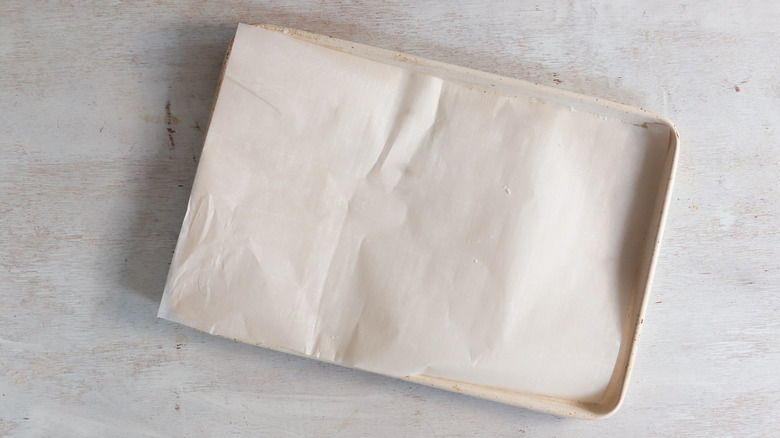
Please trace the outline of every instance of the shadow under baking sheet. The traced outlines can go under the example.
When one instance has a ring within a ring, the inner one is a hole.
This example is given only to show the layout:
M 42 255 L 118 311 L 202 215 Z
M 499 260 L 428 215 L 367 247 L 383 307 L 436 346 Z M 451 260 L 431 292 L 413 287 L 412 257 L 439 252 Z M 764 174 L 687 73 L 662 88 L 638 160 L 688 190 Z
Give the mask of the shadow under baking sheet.
M 150 102 L 147 107 L 154 107 L 153 114 L 141 116 L 157 126 L 155 135 L 148 140 L 155 145 L 148 147 L 138 169 L 138 188 L 134 195 L 135 206 L 128 236 L 129 243 L 125 250 L 121 282 L 125 288 L 154 302 L 149 306 L 155 309 L 161 297 L 200 155 L 222 64 L 234 28 L 230 26 L 206 26 L 171 30 L 172 35 L 166 39 L 171 45 L 149 51 L 150 62 L 168 62 L 167 68 L 160 69 L 168 73 L 163 83 L 146 78 L 145 92 Z

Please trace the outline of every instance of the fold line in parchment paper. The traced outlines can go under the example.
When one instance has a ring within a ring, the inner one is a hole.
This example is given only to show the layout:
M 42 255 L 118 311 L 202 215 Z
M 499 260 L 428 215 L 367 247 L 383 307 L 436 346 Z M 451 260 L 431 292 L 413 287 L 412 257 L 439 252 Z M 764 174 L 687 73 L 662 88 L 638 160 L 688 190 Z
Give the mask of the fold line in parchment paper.
M 351 192 L 347 205 L 353 205 L 357 193 L 365 186 L 380 186 L 391 194 L 397 185 L 403 172 L 398 172 L 390 188 L 385 186 L 386 181 L 382 178 L 383 170 L 388 158 L 400 140 L 399 138 L 409 126 L 414 126 L 410 119 L 420 112 L 424 114 L 432 113 L 429 125 L 421 130 L 423 134 L 414 143 L 410 158 L 427 143 L 428 136 L 437 119 L 443 81 L 410 72 L 406 74 L 398 88 L 400 97 L 391 118 L 393 122 L 373 165 L 363 178 Z M 327 356 L 322 356 L 322 340 L 328 340 L 332 335 L 321 330 L 321 321 L 327 317 L 328 310 L 324 304 L 330 298 L 329 294 L 335 292 L 328 289 L 333 275 L 343 275 L 343 272 L 333 272 L 334 261 L 343 251 L 355 251 L 351 267 L 355 268 L 365 237 L 347 234 L 347 225 L 351 219 L 351 209 L 348 207 L 342 222 L 339 236 L 330 255 L 330 260 L 321 289 L 320 299 L 317 305 L 316 319 L 313 325 L 308 345 L 308 351 L 316 357 L 326 360 L 336 360 L 348 362 L 350 346 L 354 346 L 362 315 L 363 306 L 355 319 L 355 323 L 352 329 L 347 329 L 348 335 L 342 334 L 346 327 L 338 326 L 342 331 L 339 336 L 348 338 L 346 342 L 342 340 L 336 345 L 336 349 L 328 352 Z M 431 104 L 425 100 L 421 101 L 432 109 L 417 109 L 421 104 L 420 96 L 431 89 L 435 90 L 436 100 Z M 352 296 L 353 301 L 364 302 L 361 296 Z M 358 237 L 357 250 L 353 250 L 351 246 Z M 408 161 L 404 164 L 404 170 L 408 165 Z M 353 291 L 359 294 L 362 291 Z

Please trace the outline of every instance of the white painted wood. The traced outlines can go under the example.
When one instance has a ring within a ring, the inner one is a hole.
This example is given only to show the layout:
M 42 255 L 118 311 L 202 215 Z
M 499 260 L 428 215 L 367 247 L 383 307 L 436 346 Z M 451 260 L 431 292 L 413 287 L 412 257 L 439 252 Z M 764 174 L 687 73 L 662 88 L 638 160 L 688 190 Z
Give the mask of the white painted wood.
M 76 1 L 41 4 L 14 0 L 0 3 L 0 423 L 0 436 L 222 436 L 233 434 L 280 436 L 496 436 L 775 435 L 780 428 L 780 137 L 780 60 L 777 50 L 779 7 L 770 2 L 711 2 L 687 5 L 675 2 L 449 2 L 288 2 L 285 6 L 249 1 L 100 2 Z M 275 23 L 607 98 L 665 114 L 678 125 L 682 141 L 678 176 L 638 354 L 625 403 L 615 416 L 600 423 L 563 419 L 277 353 L 199 333 L 154 317 L 185 206 L 224 53 L 238 21 Z

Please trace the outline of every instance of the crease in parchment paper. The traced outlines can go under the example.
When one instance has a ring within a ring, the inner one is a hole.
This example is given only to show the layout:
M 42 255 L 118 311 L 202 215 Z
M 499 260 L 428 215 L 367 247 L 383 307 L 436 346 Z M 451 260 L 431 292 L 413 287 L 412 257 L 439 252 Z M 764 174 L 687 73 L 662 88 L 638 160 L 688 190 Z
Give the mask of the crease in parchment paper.
M 610 379 L 621 343 L 625 308 L 619 304 L 626 287 L 637 286 L 642 240 L 624 236 L 623 230 L 646 230 L 658 180 L 637 175 L 661 175 L 669 129 L 630 125 L 566 107 L 496 94 L 333 50 L 261 28 L 240 25 L 228 61 L 158 315 L 210 333 L 392 376 L 424 375 L 530 393 L 592 401 L 598 400 Z

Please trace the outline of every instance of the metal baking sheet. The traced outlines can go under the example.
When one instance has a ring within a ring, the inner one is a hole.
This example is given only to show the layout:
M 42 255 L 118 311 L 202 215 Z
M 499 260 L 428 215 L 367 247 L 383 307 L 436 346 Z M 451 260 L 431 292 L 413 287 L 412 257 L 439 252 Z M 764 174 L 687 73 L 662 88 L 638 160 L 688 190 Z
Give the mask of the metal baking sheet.
M 585 418 L 602 418 L 616 411 L 623 398 L 647 301 L 678 149 L 678 135 L 669 120 L 640 109 L 398 53 L 278 26 L 241 24 L 228 54 L 196 178 L 158 315 L 202 331 L 295 354 L 550 413 Z

